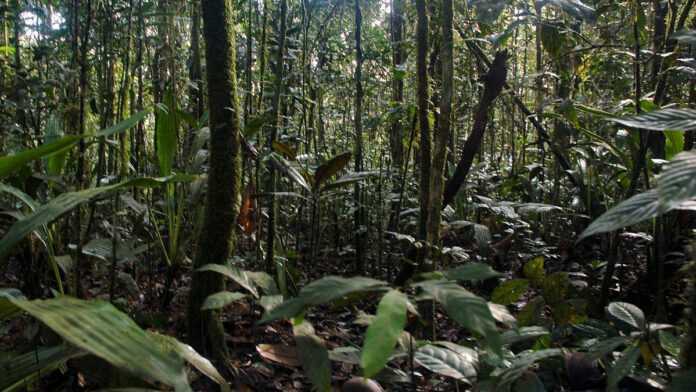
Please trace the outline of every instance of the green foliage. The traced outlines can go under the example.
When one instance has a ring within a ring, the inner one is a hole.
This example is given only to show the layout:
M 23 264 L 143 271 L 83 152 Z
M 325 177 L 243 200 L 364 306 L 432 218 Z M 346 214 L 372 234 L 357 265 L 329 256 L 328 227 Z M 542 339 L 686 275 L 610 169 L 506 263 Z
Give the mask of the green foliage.
M 240 293 L 223 291 L 211 295 L 206 298 L 200 310 L 216 310 L 221 309 L 230 304 L 241 299 L 245 298 L 245 295 Z
M 467 381 L 477 376 L 478 355 L 475 350 L 460 346 L 456 351 L 445 347 L 441 347 L 429 344 L 419 348 L 414 355 L 414 359 L 422 366 L 433 372 L 441 375 L 459 380 Z
M 151 187 L 173 181 L 188 181 L 189 177 L 175 176 L 171 177 L 153 178 L 139 178 L 128 180 L 112 185 L 95 188 L 91 188 L 80 191 L 64 193 L 37 208 L 29 215 L 15 222 L 7 233 L 0 240 L 0 257 L 7 255 L 11 248 L 20 241 L 28 234 L 40 227 L 50 223 L 64 214 L 76 207 L 93 199 L 124 188 L 131 187 Z
M 313 386 L 315 391 L 327 392 L 331 390 L 331 369 L 328 352 L 320 338 L 315 334 L 314 329 L 309 322 L 304 320 L 294 323 L 293 329 L 299 357 L 303 367 Z
M 386 364 L 389 359 L 400 336 L 406 324 L 407 316 L 407 307 L 408 299 L 406 295 L 397 290 L 390 290 L 381 300 L 378 306 L 376 317 L 371 323 L 366 332 L 361 357 L 361 365 L 365 377 L 372 377 L 378 373 Z
M 120 312 L 110 304 L 100 301 L 83 301 L 67 297 L 55 298 L 57 299 L 28 301 L 24 300 L 12 300 L 13 304 L 41 321 L 70 343 L 105 360 L 115 366 L 129 371 L 147 379 L 152 379 L 173 387 L 178 391 L 190 391 L 183 365 L 182 358 L 165 351 L 144 331 L 137 326 L 128 316 Z M 147 358 L 147 361 L 134 361 L 134 358 Z

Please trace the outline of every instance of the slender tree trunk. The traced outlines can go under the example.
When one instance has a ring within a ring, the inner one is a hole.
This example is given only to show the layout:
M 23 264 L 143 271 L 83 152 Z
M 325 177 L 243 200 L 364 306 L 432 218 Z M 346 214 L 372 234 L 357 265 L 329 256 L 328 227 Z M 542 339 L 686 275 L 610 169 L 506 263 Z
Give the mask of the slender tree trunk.
M 235 66 L 234 12 L 232 0 L 205 0 L 202 4 L 206 50 L 208 104 L 210 115 L 210 152 L 206 209 L 203 227 L 199 239 L 198 249 L 194 262 L 194 270 L 204 265 L 225 263 L 232 250 L 234 235 L 233 229 L 239 210 L 241 181 L 240 116 Z M 213 311 L 201 311 L 202 304 L 209 295 L 224 290 L 223 275 L 211 272 L 193 272 L 188 311 L 188 322 L 189 340 L 193 347 L 205 356 L 210 357 L 222 364 L 228 355 L 222 324 Z
M 440 242 L 440 233 L 441 213 L 443 197 L 443 190 L 445 181 L 444 173 L 451 123 L 453 83 L 453 35 L 452 31 L 453 21 L 453 13 L 452 0 L 442 0 L 442 37 L 440 58 L 442 71 L 441 81 L 440 114 L 438 124 L 434 138 L 434 146 L 430 184 L 430 193 L 428 221 L 428 234 L 427 239 L 429 243 L 437 246 Z
M 202 78 L 200 44 L 200 4 L 199 0 L 192 1 L 191 28 L 191 59 L 190 63 L 189 76 L 192 86 L 189 92 L 191 99 L 191 109 L 197 119 L 202 117 L 204 110 L 204 95 L 203 97 L 204 87 Z
M 472 164 L 475 155 L 480 148 L 483 137 L 489 117 L 489 112 L 494 101 L 499 95 L 506 82 L 507 70 L 507 52 L 498 52 L 488 72 L 484 77 L 485 86 L 483 95 L 475 114 L 472 131 L 463 148 L 460 160 L 455 170 L 454 174 L 446 184 L 443 200 L 443 206 L 452 202 L 461 186 L 465 181 Z
M 427 236 L 427 224 L 429 197 L 430 177 L 431 149 L 430 128 L 428 114 L 428 83 L 427 62 L 428 40 L 428 18 L 426 8 L 425 0 L 416 0 L 417 18 L 416 44 L 417 46 L 417 67 L 416 71 L 417 75 L 417 101 L 420 137 L 420 213 L 418 234 L 420 239 L 425 240 Z
M 281 104 L 281 96 L 284 86 L 283 80 L 284 76 L 284 54 L 286 41 L 287 5 L 287 0 L 281 0 L 279 18 L 280 18 L 278 42 L 276 57 L 275 82 L 275 89 L 271 105 L 273 123 L 268 140 L 268 147 L 271 151 L 274 140 L 276 140 L 278 131 L 282 127 Z M 276 230 L 277 200 L 273 194 L 268 197 L 269 202 L 268 211 L 267 243 L 266 260 L 266 269 L 269 273 L 272 272 L 275 264 L 275 242 Z M 269 175 L 267 188 L 270 193 L 276 192 L 277 182 L 277 177 L 275 168 L 271 165 L 269 168 Z
M 356 66 L 354 78 L 356 92 L 354 106 L 355 145 L 354 164 L 354 169 L 357 173 L 363 171 L 363 132 L 362 128 L 363 102 L 362 69 L 363 62 L 362 39 L 362 14 L 360 4 L 360 0 L 355 0 L 355 46 Z M 354 202 L 356 205 L 354 220 L 355 225 L 356 255 L 356 269 L 359 274 L 365 272 L 365 251 L 366 227 L 364 201 L 360 182 L 356 182 L 354 189 Z
M 392 7 L 390 20 L 391 22 L 392 66 L 394 70 L 392 78 L 392 102 L 395 107 L 397 115 L 393 117 L 390 132 L 390 147 L 392 162 L 391 167 L 398 173 L 403 166 L 403 124 L 402 122 L 405 111 L 403 107 L 404 91 L 404 87 L 403 76 L 397 70 L 401 71 L 404 64 L 403 31 L 403 0 L 392 0 Z M 392 205 L 392 210 L 390 226 L 390 231 L 395 231 L 395 214 L 394 210 L 397 206 L 398 202 L 395 201 Z M 399 176 L 394 176 L 393 190 L 395 194 L 399 194 L 401 182 Z

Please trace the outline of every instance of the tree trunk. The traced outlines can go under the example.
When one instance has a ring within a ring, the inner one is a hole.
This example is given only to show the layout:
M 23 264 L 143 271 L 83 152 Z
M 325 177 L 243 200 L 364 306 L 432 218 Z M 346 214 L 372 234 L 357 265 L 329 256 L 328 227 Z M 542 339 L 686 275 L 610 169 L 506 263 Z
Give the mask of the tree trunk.
M 231 251 L 234 235 L 233 230 L 239 208 L 241 162 L 239 104 L 236 94 L 237 88 L 235 61 L 234 13 L 232 0 L 207 0 L 202 3 L 204 30 L 208 98 L 210 118 L 210 151 L 206 211 L 194 263 L 194 270 L 204 265 L 225 263 Z M 225 289 L 223 276 L 213 272 L 193 272 L 188 310 L 188 321 L 189 343 L 202 354 L 222 363 L 227 356 L 227 352 L 222 324 L 213 311 L 200 311 L 206 297 Z
M 283 90 L 284 64 L 284 56 L 286 36 L 287 10 L 287 0 L 281 0 L 280 7 L 280 26 L 276 58 L 275 81 L 275 88 L 271 106 L 272 118 L 274 122 L 268 140 L 268 149 L 272 150 L 273 143 L 276 139 L 278 131 L 282 126 L 282 118 L 280 109 L 281 103 L 281 94 Z M 268 197 L 269 202 L 268 211 L 267 243 L 266 262 L 266 271 L 272 274 L 275 263 L 275 245 L 277 202 L 274 194 Z M 277 184 L 276 171 L 274 167 L 270 164 L 269 169 L 269 175 L 267 188 L 269 193 L 275 193 Z
M 363 171 L 363 148 L 362 111 L 363 99 L 362 74 L 363 57 L 362 46 L 362 15 L 360 5 L 360 0 L 355 0 L 355 54 L 356 58 L 355 81 L 356 95 L 355 93 L 354 114 L 355 140 L 354 169 L 357 173 Z M 365 209 L 363 205 L 362 189 L 360 182 L 356 182 L 354 188 L 354 200 L 356 207 L 354 216 L 355 222 L 356 258 L 356 269 L 358 273 L 363 273 L 365 269 L 365 250 L 366 228 Z
M 489 111 L 494 100 L 499 96 L 506 81 L 507 71 L 507 66 L 506 64 L 508 56 L 506 51 L 497 52 L 493 62 L 488 72 L 484 77 L 484 92 L 475 115 L 472 131 L 463 148 L 460 160 L 451 179 L 447 183 L 443 198 L 443 206 L 451 203 L 462 185 L 465 181 L 472 164 L 475 155 L 480 147 L 489 117 Z
M 420 208 L 419 227 L 418 234 L 420 239 L 425 240 L 427 236 L 427 220 L 428 212 L 430 179 L 431 145 L 428 112 L 428 85 L 427 62 L 428 40 L 428 18 L 426 8 L 425 0 L 416 0 L 417 20 L 416 42 L 417 46 L 417 103 L 420 137 Z
M 442 0 L 442 38 L 440 58 L 442 71 L 440 105 L 440 115 L 434 138 L 434 150 L 430 182 L 430 192 L 427 241 L 434 245 L 438 245 L 440 241 L 440 227 L 443 196 L 443 189 L 445 181 L 444 173 L 451 123 L 453 80 L 453 38 L 452 33 L 453 17 L 452 0 Z

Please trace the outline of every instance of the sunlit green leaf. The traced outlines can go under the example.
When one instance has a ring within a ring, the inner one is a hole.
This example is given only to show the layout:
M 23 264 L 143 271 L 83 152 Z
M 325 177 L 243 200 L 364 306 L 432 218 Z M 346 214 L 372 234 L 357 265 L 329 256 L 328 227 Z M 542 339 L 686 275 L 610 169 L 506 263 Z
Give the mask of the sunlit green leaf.
M 386 364 L 389 359 L 400 336 L 406 324 L 407 308 L 408 299 L 404 294 L 397 290 L 390 290 L 382 299 L 379 303 L 376 316 L 366 331 L 361 358 L 361 365 L 365 377 L 372 377 L 378 373 Z

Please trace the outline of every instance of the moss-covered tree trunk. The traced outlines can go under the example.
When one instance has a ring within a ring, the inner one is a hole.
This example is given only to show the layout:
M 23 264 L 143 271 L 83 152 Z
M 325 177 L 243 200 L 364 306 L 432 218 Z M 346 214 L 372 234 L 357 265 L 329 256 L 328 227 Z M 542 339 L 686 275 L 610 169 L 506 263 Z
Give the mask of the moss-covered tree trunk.
M 206 51 L 208 101 L 210 117 L 210 150 L 206 212 L 194 263 L 194 269 L 213 263 L 224 263 L 230 254 L 234 224 L 239 208 L 240 175 L 241 167 L 239 104 L 236 95 L 235 54 L 233 4 L 231 0 L 207 0 L 202 2 L 202 10 Z M 227 355 L 222 326 L 212 311 L 200 311 L 202 304 L 208 296 L 224 289 L 223 275 L 209 272 L 201 273 L 194 271 L 191 286 L 188 313 L 189 342 L 201 353 L 217 361 L 223 360 Z

